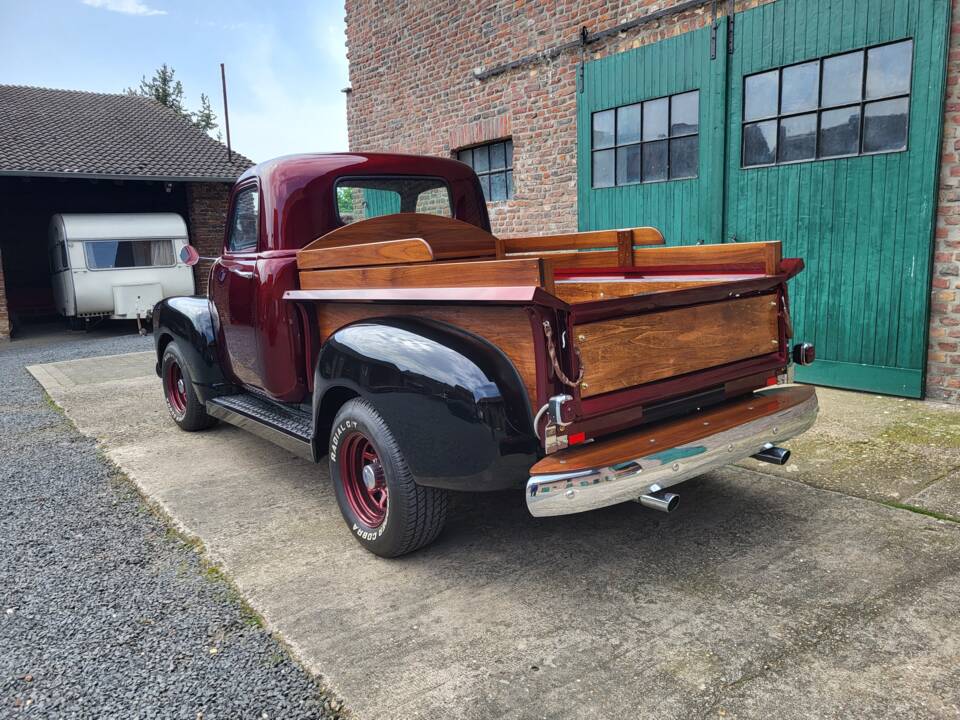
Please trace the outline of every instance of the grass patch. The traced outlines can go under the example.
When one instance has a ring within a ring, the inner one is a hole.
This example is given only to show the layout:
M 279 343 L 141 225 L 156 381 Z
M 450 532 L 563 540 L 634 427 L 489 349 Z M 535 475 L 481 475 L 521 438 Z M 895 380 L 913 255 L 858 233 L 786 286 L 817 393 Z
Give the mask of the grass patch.
M 45 389 L 42 389 L 42 398 L 44 403 L 51 409 L 58 414 L 64 417 L 66 416 L 64 411 L 55 401 L 49 394 Z
M 930 510 L 910 504 L 893 501 L 882 501 L 882 504 L 892 508 L 904 510 L 918 514 L 923 515 L 940 520 L 960 524 L 960 518 L 952 515 Z

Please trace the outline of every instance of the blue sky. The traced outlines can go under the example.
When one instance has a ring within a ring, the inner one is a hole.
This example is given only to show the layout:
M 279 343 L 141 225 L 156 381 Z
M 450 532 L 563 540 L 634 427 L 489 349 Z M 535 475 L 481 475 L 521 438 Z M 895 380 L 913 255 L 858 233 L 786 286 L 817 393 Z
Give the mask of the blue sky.
M 339 91 L 348 84 L 343 0 L 282 0 L 278 2 L 228 0 L 0 0 L 0 84 L 17 84 L 105 92 L 122 92 L 127 86 L 137 87 L 142 75 L 150 76 L 164 62 L 174 67 L 184 87 L 187 108 L 198 109 L 201 91 L 209 95 L 222 127 L 222 103 L 219 62 L 226 63 L 233 147 L 257 161 L 292 152 L 347 150 L 345 96 Z

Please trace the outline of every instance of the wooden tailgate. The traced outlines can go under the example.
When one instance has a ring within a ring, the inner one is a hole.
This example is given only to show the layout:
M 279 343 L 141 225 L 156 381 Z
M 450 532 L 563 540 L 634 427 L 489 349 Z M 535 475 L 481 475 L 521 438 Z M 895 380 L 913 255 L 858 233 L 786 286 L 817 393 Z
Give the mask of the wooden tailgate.
M 685 308 L 674 308 L 621 318 L 576 325 L 574 330 L 585 368 L 581 396 L 588 397 L 774 352 L 778 349 L 779 339 L 777 297 L 775 293 L 754 297 L 729 300 Z

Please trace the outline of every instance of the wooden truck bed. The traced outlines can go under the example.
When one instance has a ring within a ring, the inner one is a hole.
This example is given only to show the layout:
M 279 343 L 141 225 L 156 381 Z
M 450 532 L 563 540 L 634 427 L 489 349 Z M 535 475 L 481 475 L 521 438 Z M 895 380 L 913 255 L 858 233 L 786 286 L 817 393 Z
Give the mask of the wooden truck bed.
M 530 305 L 568 313 L 573 339 L 585 371 L 577 393 L 583 401 L 697 372 L 783 354 L 787 345 L 780 318 L 790 328 L 780 285 L 802 267 L 799 261 L 781 259 L 779 242 L 666 247 L 662 235 L 652 227 L 518 238 L 498 238 L 471 225 L 439 216 L 406 213 L 375 218 L 345 226 L 315 240 L 298 252 L 300 290 L 287 293 L 287 299 L 321 302 L 316 314 L 320 342 L 347 323 L 373 316 L 412 314 L 448 322 L 488 339 L 503 350 L 520 372 L 535 409 L 545 402 L 549 389 L 538 387 L 536 360 L 543 344 L 542 318 L 530 315 Z

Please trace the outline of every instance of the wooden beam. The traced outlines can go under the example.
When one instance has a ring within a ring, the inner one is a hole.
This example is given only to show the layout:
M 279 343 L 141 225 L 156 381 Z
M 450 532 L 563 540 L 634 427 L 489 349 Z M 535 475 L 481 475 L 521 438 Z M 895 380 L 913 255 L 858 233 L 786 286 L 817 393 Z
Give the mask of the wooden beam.
M 403 239 L 343 246 L 300 250 L 297 254 L 297 265 L 300 270 L 321 269 L 348 267 L 426 262 L 434 260 L 434 255 L 429 244 L 421 238 L 407 238 Z

